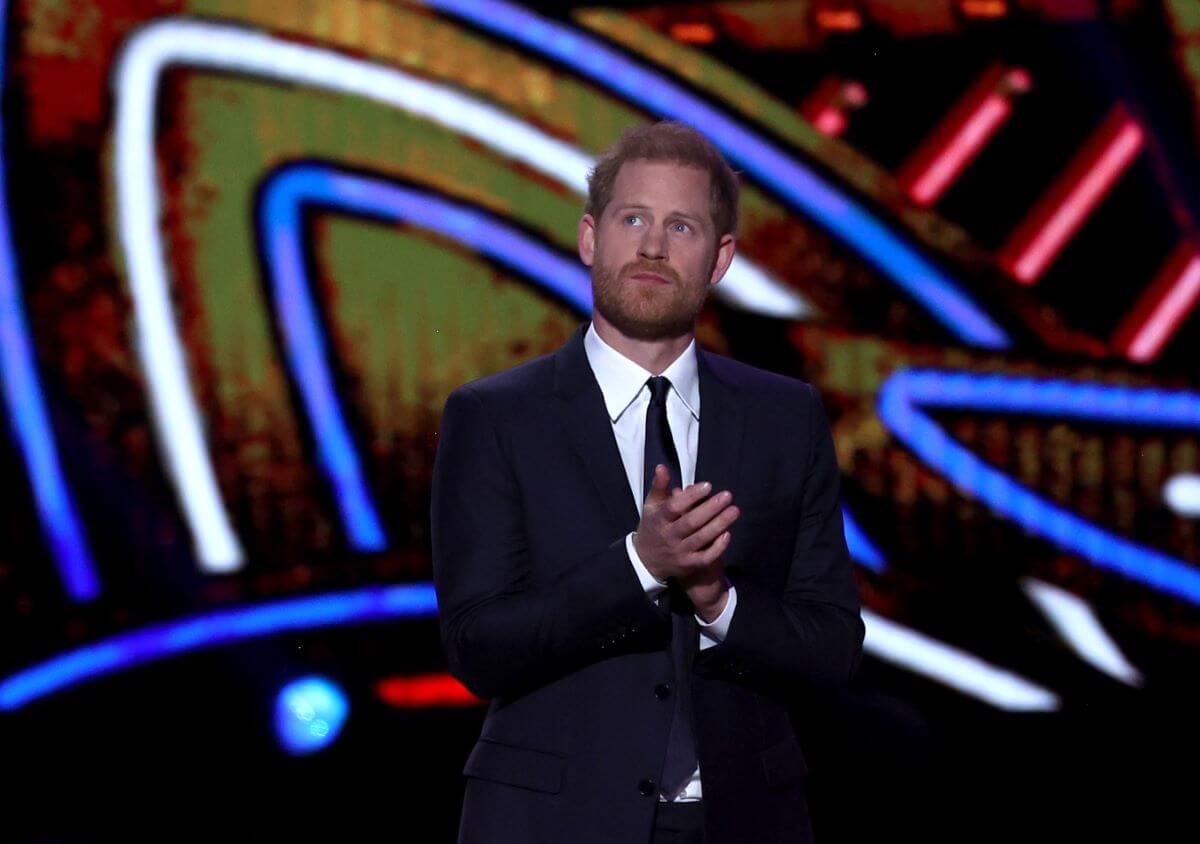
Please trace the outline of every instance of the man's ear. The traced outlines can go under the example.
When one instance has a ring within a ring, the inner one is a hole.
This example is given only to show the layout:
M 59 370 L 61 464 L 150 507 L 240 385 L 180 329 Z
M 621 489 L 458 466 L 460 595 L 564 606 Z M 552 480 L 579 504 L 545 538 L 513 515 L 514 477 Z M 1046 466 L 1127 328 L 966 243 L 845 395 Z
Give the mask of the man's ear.
M 723 277 L 731 264 L 736 248 L 736 241 L 734 235 L 727 233 L 720 238 L 714 260 L 714 264 L 710 281 L 710 285 L 715 286 Z
M 584 214 L 579 223 L 577 231 L 577 245 L 579 257 L 585 266 L 592 267 L 594 262 L 595 244 L 595 219 L 589 214 Z

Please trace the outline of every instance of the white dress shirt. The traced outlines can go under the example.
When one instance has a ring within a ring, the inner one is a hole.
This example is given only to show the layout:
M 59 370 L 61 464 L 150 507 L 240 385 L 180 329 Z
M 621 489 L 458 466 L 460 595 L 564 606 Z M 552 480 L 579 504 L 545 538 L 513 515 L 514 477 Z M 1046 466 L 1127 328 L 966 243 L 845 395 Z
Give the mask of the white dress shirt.
M 637 509 L 641 512 L 643 504 L 645 425 L 650 392 L 646 382 L 653 374 L 615 350 L 601 339 L 592 323 L 585 334 L 584 343 L 587 359 L 601 390 Z M 684 488 L 694 482 L 700 419 L 700 399 L 695 339 L 662 374 L 671 382 L 667 398 L 667 416 L 683 479 L 672 478 L 672 487 Z M 725 639 L 736 605 L 736 590 L 731 585 L 726 605 L 716 620 L 709 624 L 697 615 L 700 649 L 712 647 Z M 667 587 L 667 583 L 656 579 L 643 564 L 634 548 L 632 531 L 625 539 L 628 556 L 649 600 L 655 601 Z M 701 799 L 700 773 L 698 766 L 689 783 L 675 799 L 680 801 Z

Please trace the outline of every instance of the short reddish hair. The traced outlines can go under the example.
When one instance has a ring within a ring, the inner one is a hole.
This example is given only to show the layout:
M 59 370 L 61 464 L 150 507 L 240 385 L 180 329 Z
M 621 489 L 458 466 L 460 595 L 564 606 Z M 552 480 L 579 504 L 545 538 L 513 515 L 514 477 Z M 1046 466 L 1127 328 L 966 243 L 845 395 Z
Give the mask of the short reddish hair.
M 616 179 L 622 165 L 631 160 L 669 162 L 700 168 L 710 175 L 710 213 L 718 236 L 736 233 L 738 213 L 739 184 L 736 175 L 717 148 L 702 135 L 690 127 L 676 121 L 661 121 L 627 129 L 617 141 L 600 156 L 588 179 L 588 195 L 584 211 L 598 219 L 611 200 Z

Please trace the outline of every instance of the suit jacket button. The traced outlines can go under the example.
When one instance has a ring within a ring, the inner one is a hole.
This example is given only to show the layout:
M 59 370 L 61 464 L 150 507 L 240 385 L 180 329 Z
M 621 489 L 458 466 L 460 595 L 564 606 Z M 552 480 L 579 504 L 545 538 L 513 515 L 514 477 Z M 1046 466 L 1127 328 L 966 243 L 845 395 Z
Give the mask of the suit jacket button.
M 652 779 L 644 779 L 639 782 L 638 787 L 639 792 L 642 796 L 647 797 L 654 795 L 657 790 L 656 782 Z
M 665 700 L 671 695 L 671 686 L 667 683 L 663 683 L 655 686 L 654 691 L 655 697 L 659 700 Z

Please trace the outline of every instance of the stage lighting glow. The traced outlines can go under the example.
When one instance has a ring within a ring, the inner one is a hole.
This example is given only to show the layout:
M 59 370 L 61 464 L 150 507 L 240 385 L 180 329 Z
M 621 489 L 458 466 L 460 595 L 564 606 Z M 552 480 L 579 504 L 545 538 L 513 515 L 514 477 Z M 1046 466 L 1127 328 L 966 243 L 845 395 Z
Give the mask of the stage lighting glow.
M 458 680 L 447 674 L 429 674 L 410 677 L 391 677 L 380 680 L 376 686 L 376 692 L 380 699 L 391 706 L 404 709 L 416 709 L 436 707 L 458 707 L 479 705 L 482 701 L 463 686 Z
M 1117 535 L 1062 508 L 995 469 L 954 440 L 923 412 L 923 408 L 944 408 L 1083 419 L 1114 424 L 1197 429 L 1200 425 L 1200 396 L 1196 393 L 1036 379 L 1003 375 L 905 369 L 892 375 L 884 384 L 878 398 L 879 415 L 893 434 L 922 460 L 967 492 L 1034 534 L 1106 570 L 1183 599 L 1200 605 L 1200 572 L 1190 564 Z
M 850 111 L 860 108 L 866 104 L 868 97 L 866 89 L 860 82 L 833 76 L 822 81 L 805 100 L 800 110 L 803 116 L 819 131 L 828 136 L 835 137 L 840 136 L 848 126 Z
M 38 374 L 33 345 L 24 312 L 16 253 L 13 246 L 9 217 L 3 118 L 0 114 L 0 385 L 10 424 L 32 488 L 34 504 L 53 559 L 68 595 L 74 601 L 87 601 L 99 596 L 100 582 L 60 462 Z M 7 3 L 0 3 L 0 44 L 6 44 L 8 14 Z M 0 95 L 8 75 L 4 55 L 0 55 Z
M 913 183 L 910 189 L 910 195 L 918 204 L 931 205 L 936 201 L 969 163 L 976 157 L 988 140 L 1011 114 L 1012 107 L 1008 100 L 998 94 L 992 94 L 984 99 L 977 108 L 953 134 L 939 154 Z
M 1012 342 L 1008 334 L 953 281 L 861 205 L 823 179 L 817 172 L 783 153 L 775 145 L 676 84 L 581 32 L 501 0 L 421 0 L 425 5 L 464 20 L 557 61 L 658 116 L 679 120 L 703 132 L 723 151 L 733 165 L 760 181 L 802 214 L 814 220 L 859 253 L 883 275 L 907 293 L 957 337 L 976 346 L 994 349 L 1008 348 Z
M 815 14 L 816 23 L 821 28 L 829 31 L 842 32 L 856 31 L 862 27 L 863 23 L 862 15 L 857 9 L 849 8 L 819 8 Z
M 336 739 L 346 720 L 349 710 L 348 698 L 337 684 L 321 676 L 310 676 L 293 681 L 280 690 L 275 704 L 274 723 L 277 740 L 286 752 L 293 755 L 307 755 L 324 749 Z
M 975 18 L 995 19 L 1005 16 L 1008 12 L 1008 5 L 1006 0 L 961 0 L 959 7 L 965 16 Z
M 1028 71 L 994 63 L 973 83 L 902 167 L 898 179 L 914 202 L 926 206 L 934 204 L 950 185 L 976 157 L 1013 111 L 1012 97 L 1027 90 L 1032 82 Z
M 713 43 L 716 39 L 717 35 L 716 31 L 712 25 L 704 21 L 690 22 L 681 21 L 671 24 L 668 31 L 670 37 L 682 43 L 705 45 Z
M 375 621 L 435 616 L 437 610 L 435 593 L 430 583 L 373 587 L 353 591 L 281 600 L 255 606 L 217 611 L 128 632 L 63 653 L 0 680 L 0 710 L 15 710 L 41 698 L 90 680 L 193 651 L 286 632 Z
M 1155 359 L 1171 336 L 1178 328 L 1200 299 L 1200 256 L 1196 255 L 1193 245 L 1189 242 L 1181 245 L 1167 261 L 1160 273 L 1130 313 L 1128 321 L 1117 332 L 1117 345 L 1133 362 L 1146 363 Z
M 848 509 L 843 504 L 842 511 L 845 537 L 850 555 L 853 560 L 876 572 L 882 572 L 886 567 L 886 562 L 882 553 L 861 528 Z
M 1056 694 L 1012 672 L 990 664 L 978 657 L 894 622 L 864 608 L 862 614 L 866 629 L 864 651 L 878 658 L 927 677 L 965 694 L 1006 710 L 1027 712 L 1057 710 L 1061 702 Z
M 848 126 L 847 118 L 841 110 L 831 107 L 826 107 L 815 116 L 812 121 L 813 125 L 823 134 L 833 137 L 840 136 Z
M 1047 618 L 1055 630 L 1074 652 L 1090 665 L 1127 685 L 1138 686 L 1144 682 L 1141 674 L 1127 659 L 1104 629 L 1089 605 L 1077 596 L 1058 587 L 1032 578 L 1023 578 L 1021 587 Z
M 1034 284 L 1141 151 L 1144 137 L 1142 128 L 1126 114 L 1123 108 L 1117 107 L 1017 230 L 1003 252 L 1002 260 L 1016 280 L 1025 284 Z
M 84 682 L 196 650 L 292 631 L 405 618 L 429 618 L 438 613 L 433 583 L 425 582 L 278 601 L 262 605 L 216 612 L 126 633 L 62 654 L 0 680 L 0 711 L 11 711 Z M 978 658 L 865 610 L 867 637 L 864 647 L 869 653 L 999 707 L 1020 709 L 1055 708 L 1058 698 L 1012 673 L 989 666 Z M 407 685 L 379 687 L 381 697 L 388 688 L 406 701 L 395 705 L 459 705 L 465 702 L 453 687 L 458 682 L 447 676 Z M 428 704 L 414 702 L 422 697 Z
M 203 569 L 219 572 L 240 568 L 244 555 L 223 505 L 205 442 L 200 414 L 191 390 L 182 345 L 173 320 L 164 250 L 158 224 L 160 214 L 154 152 L 154 106 L 163 72 L 171 65 L 180 64 L 230 71 L 359 96 L 418 115 L 459 132 L 560 181 L 578 192 L 586 192 L 586 174 L 594 162 L 590 156 L 495 108 L 443 86 L 363 60 L 223 24 L 184 19 L 168 19 L 149 24 L 130 37 L 120 57 L 116 73 L 117 100 L 115 174 L 119 224 L 135 308 L 139 358 L 147 379 L 157 434 Z M 743 308 L 781 318 L 796 319 L 814 312 L 806 299 L 739 256 L 714 294 Z
M 1168 506 L 1178 515 L 1190 518 L 1200 517 L 1200 474 L 1181 474 L 1170 478 L 1164 487 L 1163 494 L 1164 499 Z

